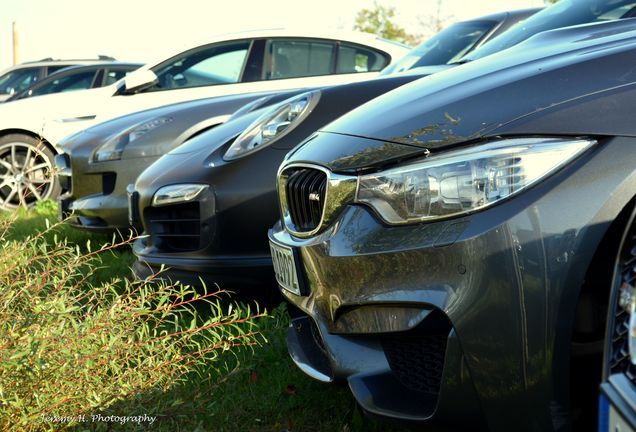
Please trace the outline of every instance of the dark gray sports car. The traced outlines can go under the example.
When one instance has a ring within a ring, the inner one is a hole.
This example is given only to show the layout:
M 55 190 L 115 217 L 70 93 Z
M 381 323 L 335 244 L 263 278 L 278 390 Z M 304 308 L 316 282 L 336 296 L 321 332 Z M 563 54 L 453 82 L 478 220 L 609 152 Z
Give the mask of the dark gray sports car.
M 345 381 L 363 410 L 383 417 L 431 425 L 437 423 L 453 430 L 530 431 L 594 430 L 609 296 L 611 290 L 633 291 L 634 260 L 633 231 L 629 222 L 636 200 L 636 124 L 632 119 L 636 108 L 636 20 L 630 19 L 544 32 L 511 49 L 449 71 L 427 77 L 379 97 L 335 121 L 294 149 L 279 168 L 278 190 L 282 220 L 268 233 L 280 289 L 298 313 L 288 330 L 288 348 L 293 359 L 304 372 L 323 382 Z M 624 315 L 619 321 L 616 344 L 609 350 L 610 367 L 633 385 L 633 367 L 625 351 Z M 627 230 L 630 240 L 617 266 L 627 277 L 620 281 L 613 275 L 622 235 Z

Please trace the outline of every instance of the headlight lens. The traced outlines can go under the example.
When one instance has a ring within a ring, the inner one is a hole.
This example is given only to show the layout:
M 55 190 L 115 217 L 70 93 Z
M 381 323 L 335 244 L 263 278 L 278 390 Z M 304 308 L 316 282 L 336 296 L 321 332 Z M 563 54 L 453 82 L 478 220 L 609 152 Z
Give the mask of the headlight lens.
M 553 172 L 593 145 L 595 141 L 583 139 L 522 138 L 504 140 L 479 146 L 446 153 L 428 158 L 420 162 L 374 174 L 360 176 L 355 201 L 369 205 L 389 224 L 404 224 L 458 215 L 482 209 L 515 194 Z
M 304 93 L 275 106 L 260 117 L 245 130 L 242 134 L 238 136 L 234 142 L 228 149 L 224 155 L 224 160 L 232 160 L 240 158 L 263 148 L 288 133 L 301 122 L 311 111 L 315 106 L 318 101 L 320 95 L 320 91 L 311 91 L 313 92 Z
M 93 162 L 99 162 L 115 160 L 120 160 L 125 147 L 150 131 L 168 123 L 172 121 L 172 118 L 164 116 L 147 121 L 128 129 L 127 130 L 111 139 L 97 149 L 94 153 L 92 159 Z
M 202 193 L 209 188 L 209 185 L 203 184 L 178 184 L 174 185 L 171 185 L 160 188 L 155 194 L 152 202 L 153 206 L 158 206 L 181 202 L 191 201 L 198 197 Z

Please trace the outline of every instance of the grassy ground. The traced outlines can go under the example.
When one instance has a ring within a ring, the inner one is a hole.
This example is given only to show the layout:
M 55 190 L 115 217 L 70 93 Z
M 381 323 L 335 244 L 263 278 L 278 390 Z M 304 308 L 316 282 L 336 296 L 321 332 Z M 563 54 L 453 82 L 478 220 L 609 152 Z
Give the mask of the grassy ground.
M 388 430 L 386 424 L 380 424 L 361 415 L 347 388 L 323 384 L 310 379 L 295 367 L 287 354 L 285 340 L 288 316 L 283 303 L 260 321 L 266 343 L 222 360 L 229 363 L 232 373 L 205 379 L 193 376 L 183 386 L 160 392 L 150 387 L 142 398 L 148 402 L 146 412 L 125 412 L 126 407 L 131 405 L 123 401 L 105 409 L 103 414 L 120 415 L 158 415 L 158 421 L 148 430 L 219 431 L 360 431 Z M 56 207 L 54 203 L 45 203 L 33 210 L 19 212 L 9 239 L 19 240 L 34 234 L 56 220 Z M 103 281 L 118 277 L 130 277 L 130 267 L 134 258 L 128 246 L 103 255 L 101 270 L 94 275 L 95 281 Z M 84 248 L 88 241 L 94 249 L 112 238 L 78 231 L 66 226 L 61 226 L 48 236 L 56 235 Z M 108 430 L 123 428 L 116 425 L 108 425 Z

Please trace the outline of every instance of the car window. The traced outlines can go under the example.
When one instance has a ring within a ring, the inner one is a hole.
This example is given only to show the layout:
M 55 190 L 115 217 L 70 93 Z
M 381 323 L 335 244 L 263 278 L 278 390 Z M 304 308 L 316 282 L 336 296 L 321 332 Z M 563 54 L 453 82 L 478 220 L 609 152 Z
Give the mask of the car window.
M 470 21 L 457 23 L 448 27 L 414 48 L 410 52 L 387 68 L 381 73 L 384 75 L 392 73 L 396 73 L 419 67 L 441 65 L 453 62 L 459 59 L 476 46 L 482 38 L 496 26 L 498 22 L 492 21 L 483 21 Z
M 338 58 L 336 68 L 336 73 L 352 73 L 363 72 L 378 71 L 384 68 L 388 62 L 387 57 L 380 53 L 364 48 L 352 45 L 341 43 L 338 49 Z
M 44 84 L 40 87 L 34 89 L 29 92 L 29 96 L 36 96 L 49 94 L 87 89 L 91 87 L 94 79 L 95 71 L 89 71 L 80 73 L 68 75 L 57 79 L 54 79 L 48 83 Z
M 59 64 L 61 65 L 49 66 L 47 68 L 47 75 L 49 75 L 57 71 L 74 65 L 68 64 Z
M 635 3 L 633 0 L 560 0 L 555 4 L 546 8 L 514 26 L 510 29 L 470 53 L 462 59 L 468 61 L 478 59 L 513 46 L 538 33 L 558 28 L 580 24 L 602 21 L 630 16 Z
M 129 71 L 127 70 L 107 70 L 105 73 L 104 81 L 103 86 L 107 86 L 114 83 L 118 81 L 126 75 Z
M 333 70 L 335 46 L 334 43 L 323 41 L 274 39 L 269 41 L 266 50 L 267 56 L 262 78 L 267 80 L 313 76 L 330 74 Z
M 7 73 L 0 77 L 0 94 L 11 94 L 22 91 L 30 86 L 38 80 L 39 72 L 39 68 L 21 68 L 23 69 L 14 70 Z
M 173 89 L 222 84 L 235 83 L 239 81 L 249 48 L 249 41 L 241 41 L 222 44 L 217 44 L 193 50 L 172 59 L 160 65 L 154 70 L 158 78 L 158 84 L 152 87 L 150 91 Z

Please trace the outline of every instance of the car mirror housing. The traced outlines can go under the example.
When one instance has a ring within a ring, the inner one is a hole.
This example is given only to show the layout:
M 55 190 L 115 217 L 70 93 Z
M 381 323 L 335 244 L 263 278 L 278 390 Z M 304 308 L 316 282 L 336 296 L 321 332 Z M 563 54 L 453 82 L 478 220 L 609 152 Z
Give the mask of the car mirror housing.
M 146 69 L 133 71 L 125 76 L 124 80 L 125 92 L 130 94 L 131 93 L 138 93 L 152 86 L 158 82 L 158 78 L 152 70 Z

